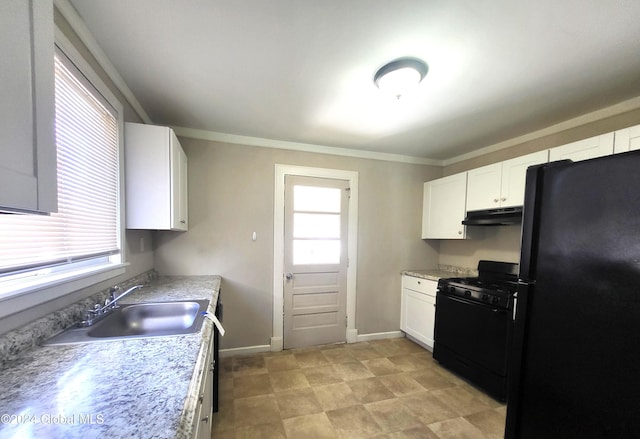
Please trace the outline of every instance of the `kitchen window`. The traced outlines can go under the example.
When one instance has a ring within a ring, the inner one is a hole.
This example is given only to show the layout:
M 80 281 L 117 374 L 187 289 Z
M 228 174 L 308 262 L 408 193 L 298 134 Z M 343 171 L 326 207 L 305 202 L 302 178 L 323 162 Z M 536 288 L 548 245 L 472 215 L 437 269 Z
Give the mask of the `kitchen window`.
M 58 212 L 50 215 L 0 215 L 0 299 L 84 278 L 85 282 L 53 293 L 53 297 L 102 281 L 104 277 L 92 278 L 96 273 L 108 271 L 122 265 L 121 176 L 121 152 L 123 119 L 121 105 L 75 52 L 74 63 L 58 47 L 55 56 L 55 120 L 58 186 Z M 42 297 L 38 303 L 52 298 Z

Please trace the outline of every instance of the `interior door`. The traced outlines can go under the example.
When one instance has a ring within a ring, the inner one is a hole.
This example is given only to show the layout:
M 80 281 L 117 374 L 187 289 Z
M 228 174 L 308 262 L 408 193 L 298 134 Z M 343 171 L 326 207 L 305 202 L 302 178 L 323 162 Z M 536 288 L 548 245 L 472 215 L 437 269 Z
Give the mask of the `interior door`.
M 283 344 L 285 349 L 346 341 L 346 298 L 349 186 L 349 181 L 343 180 L 287 175 L 285 181 L 284 317 Z

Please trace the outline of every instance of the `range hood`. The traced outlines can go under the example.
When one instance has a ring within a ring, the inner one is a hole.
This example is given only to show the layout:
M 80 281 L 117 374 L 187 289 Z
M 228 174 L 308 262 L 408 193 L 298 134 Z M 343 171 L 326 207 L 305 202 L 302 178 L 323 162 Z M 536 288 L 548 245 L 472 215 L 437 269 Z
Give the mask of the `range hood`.
M 518 207 L 472 211 L 467 212 L 467 216 L 462 222 L 463 225 L 472 226 L 494 226 L 520 224 L 522 220 L 522 207 L 518 205 Z

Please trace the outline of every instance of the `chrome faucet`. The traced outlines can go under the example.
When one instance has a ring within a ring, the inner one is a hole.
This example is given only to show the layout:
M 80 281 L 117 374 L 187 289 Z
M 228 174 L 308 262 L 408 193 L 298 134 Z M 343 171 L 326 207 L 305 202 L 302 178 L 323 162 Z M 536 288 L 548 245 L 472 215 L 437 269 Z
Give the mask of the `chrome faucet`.
M 137 285 L 128 289 L 123 293 L 116 297 L 116 293 L 120 290 L 119 286 L 110 287 L 109 296 L 102 307 L 100 304 L 95 304 L 94 307 L 86 312 L 85 319 L 78 323 L 78 326 L 83 327 L 91 326 L 105 317 L 113 310 L 120 306 L 116 302 L 135 290 L 143 287 L 145 285 Z
M 105 300 L 105 303 L 103 307 L 104 310 L 114 309 L 118 307 L 117 302 L 119 300 L 135 290 L 143 287 L 145 285 L 137 285 L 130 288 L 123 293 L 116 297 L 115 294 L 120 290 L 120 286 L 115 286 L 110 289 L 110 293 L 109 298 Z

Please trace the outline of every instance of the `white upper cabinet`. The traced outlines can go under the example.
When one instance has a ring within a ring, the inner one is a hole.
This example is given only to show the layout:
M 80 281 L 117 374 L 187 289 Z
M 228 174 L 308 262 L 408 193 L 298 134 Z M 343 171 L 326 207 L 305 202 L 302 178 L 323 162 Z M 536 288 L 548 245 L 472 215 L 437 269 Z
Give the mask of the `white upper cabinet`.
M 54 128 L 55 107 L 54 100 L 54 29 L 52 1 L 36 0 L 1 0 L 0 5 L 0 69 L 2 76 L 0 83 L 0 134 L 0 211 L 55 212 L 57 208 L 56 150 Z
M 422 239 L 469 239 L 469 230 L 461 224 L 466 212 L 482 210 L 523 206 L 527 169 L 531 166 L 564 159 L 576 161 L 609 155 L 614 152 L 614 137 L 615 139 L 615 152 L 623 152 L 633 150 L 640 150 L 640 125 L 574 142 L 548 150 L 540 151 L 490 165 L 470 170 L 466 172 L 425 183 L 424 187 Z
M 467 239 L 466 227 L 461 224 L 465 217 L 465 210 L 467 183 L 467 173 L 465 172 L 424 183 L 423 206 L 422 239 Z
M 537 152 L 498 163 L 474 169 L 468 172 L 468 180 L 466 206 L 466 211 L 470 211 L 519 206 L 523 205 L 526 175 L 526 171 L 529 166 L 546 163 L 548 158 L 547 150 Z
M 502 163 L 502 172 L 501 195 L 500 202 L 502 207 L 522 206 L 524 202 L 526 175 L 527 169 L 531 166 L 542 164 L 548 162 L 548 151 L 544 150 L 508 160 Z
M 175 230 L 184 231 L 188 229 L 188 217 L 187 158 L 173 130 L 168 127 L 130 123 L 126 123 L 125 130 L 126 207 L 126 222 L 129 229 Z
M 466 211 L 472 211 L 500 207 L 500 199 L 502 175 L 502 162 L 474 169 L 468 172 Z
M 549 162 L 567 159 L 578 161 L 609 155 L 613 154 L 614 136 L 614 132 L 605 134 L 559 146 L 549 150 Z
M 173 192 L 172 199 L 172 208 L 173 228 L 180 230 L 188 230 L 188 162 L 186 154 L 179 143 L 177 138 L 172 130 L 172 137 L 173 141 L 177 147 L 172 148 L 172 152 L 173 156 L 172 163 L 178 164 L 172 170 L 172 179 L 178 184 L 172 183 L 172 188 Z
M 633 127 L 622 129 L 615 132 L 614 149 L 614 153 L 628 152 L 634 150 L 640 150 L 640 125 Z

